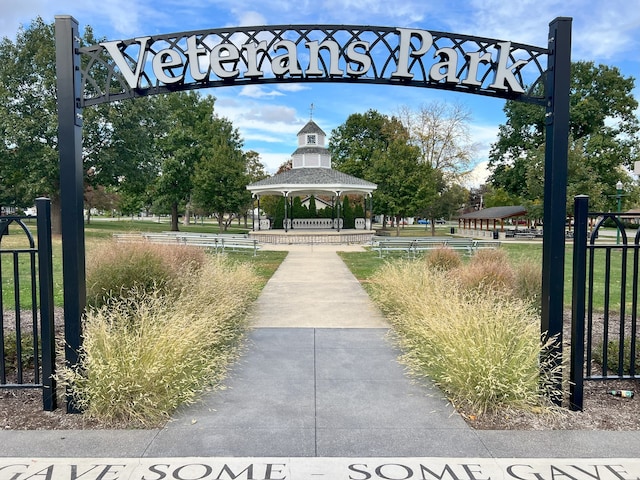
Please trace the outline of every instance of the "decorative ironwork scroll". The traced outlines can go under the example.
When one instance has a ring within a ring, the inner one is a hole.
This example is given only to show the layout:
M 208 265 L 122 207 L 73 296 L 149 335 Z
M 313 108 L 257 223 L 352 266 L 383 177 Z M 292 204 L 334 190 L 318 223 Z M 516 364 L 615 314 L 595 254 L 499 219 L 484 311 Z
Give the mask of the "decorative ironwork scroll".
M 236 85 L 306 82 L 341 82 L 387 84 L 433 88 L 478 94 L 545 105 L 544 90 L 544 76 L 548 53 L 547 49 L 507 41 L 407 28 L 331 25 L 291 25 L 287 26 L 235 27 L 139 37 L 127 40 L 105 42 L 80 49 L 83 65 L 81 70 L 83 98 L 78 100 L 81 107 L 140 96 L 185 90 Z

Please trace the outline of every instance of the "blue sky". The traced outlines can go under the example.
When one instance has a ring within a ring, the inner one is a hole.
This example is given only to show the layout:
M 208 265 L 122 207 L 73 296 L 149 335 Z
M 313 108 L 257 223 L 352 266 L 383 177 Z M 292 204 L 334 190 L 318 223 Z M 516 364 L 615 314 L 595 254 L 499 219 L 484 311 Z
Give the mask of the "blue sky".
M 0 0 L 0 35 L 13 38 L 19 26 L 40 15 L 47 21 L 53 21 L 55 14 L 69 14 L 77 19 L 81 28 L 91 24 L 96 35 L 111 40 L 125 39 L 139 36 L 234 26 L 298 24 L 346 24 L 417 28 L 493 38 L 540 46 L 546 46 L 549 22 L 559 16 L 573 17 L 572 60 L 587 60 L 618 67 L 624 76 L 640 77 L 640 0 L 466 0 L 318 0 L 266 0 L 262 2 L 243 0 Z M 310 104 L 314 104 L 313 119 L 328 135 L 351 114 L 373 109 L 392 115 L 402 106 L 416 107 L 434 100 L 463 104 L 472 112 L 471 131 L 478 148 L 474 161 L 478 166 L 476 183 L 487 173 L 484 169 L 490 144 L 495 141 L 499 124 L 504 123 L 503 100 L 421 88 L 342 84 L 308 84 L 297 84 L 230 87 L 207 91 L 216 97 L 216 112 L 230 119 L 242 134 L 246 149 L 256 150 L 271 173 L 296 150 L 296 134 L 308 120 Z M 640 99 L 640 82 L 636 81 L 635 97 Z

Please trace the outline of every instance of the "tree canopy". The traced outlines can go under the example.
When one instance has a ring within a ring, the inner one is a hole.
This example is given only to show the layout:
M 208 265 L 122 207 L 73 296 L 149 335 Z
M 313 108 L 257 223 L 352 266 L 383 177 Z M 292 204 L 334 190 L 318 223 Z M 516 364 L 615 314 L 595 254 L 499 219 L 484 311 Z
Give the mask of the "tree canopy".
M 85 174 L 85 201 L 88 208 L 95 205 L 116 205 L 121 212 L 131 214 L 150 209 L 172 214 L 172 229 L 177 229 L 178 211 L 186 207 L 192 195 L 196 170 L 203 176 L 203 166 L 196 168 L 199 163 L 216 161 L 242 164 L 239 176 L 244 180 L 248 174 L 246 162 L 237 159 L 244 156 L 241 139 L 228 120 L 219 118 L 214 113 L 215 98 L 191 92 L 146 97 L 108 103 L 85 108 L 83 112 L 83 162 Z M 37 196 L 49 196 L 52 200 L 55 231 L 59 231 L 59 156 L 57 148 L 58 120 L 57 116 L 54 25 L 45 23 L 39 16 L 27 26 L 19 28 L 15 41 L 5 38 L 0 41 L 0 180 L 0 206 L 29 207 Z M 85 44 L 98 44 L 91 27 L 87 27 L 81 40 Z M 228 182 L 227 186 L 234 184 L 246 205 L 251 201 L 243 185 Z M 260 167 L 259 156 L 254 154 L 251 168 L 254 175 L 259 175 Z M 232 213 L 239 213 L 239 207 Z
M 589 194 L 594 205 L 604 208 L 613 206 L 616 181 L 621 180 L 630 194 L 627 198 L 635 198 L 628 171 L 639 158 L 640 148 L 639 132 L 640 126 L 636 112 L 639 103 L 633 96 L 634 81 L 632 77 L 623 77 L 617 68 L 604 65 L 596 65 L 592 62 L 573 62 L 571 73 L 569 178 L 568 201 L 569 206 L 575 194 Z M 505 104 L 506 123 L 500 126 L 498 140 L 493 144 L 490 156 L 491 175 L 489 181 L 495 191 L 503 191 L 510 199 L 519 198 L 527 207 L 542 206 L 544 161 L 545 109 L 538 106 L 510 101 Z M 540 209 L 529 208 L 534 212 Z
M 425 201 L 434 198 L 437 172 L 429 163 L 421 161 L 421 149 L 411 142 L 409 132 L 398 118 L 386 116 L 374 110 L 370 110 L 363 114 L 351 114 L 345 123 L 336 128 L 332 133 L 329 144 L 334 168 L 377 184 L 378 188 L 373 196 L 373 208 L 375 212 L 398 218 L 414 214 L 426 205 Z

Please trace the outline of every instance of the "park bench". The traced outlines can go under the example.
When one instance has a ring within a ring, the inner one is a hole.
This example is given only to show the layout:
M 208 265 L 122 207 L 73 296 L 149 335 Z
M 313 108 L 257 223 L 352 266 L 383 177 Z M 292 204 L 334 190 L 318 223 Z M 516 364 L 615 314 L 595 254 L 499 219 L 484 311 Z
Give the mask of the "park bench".
M 415 243 L 414 250 L 417 253 L 421 253 L 432 250 L 444 247 L 449 239 L 449 237 L 421 237 L 415 239 Z
M 168 244 L 175 244 L 180 242 L 175 235 L 170 235 L 163 233 L 143 233 L 142 235 L 146 241 L 151 243 Z
M 261 248 L 261 246 L 256 239 L 244 238 L 235 238 L 221 237 L 220 240 L 222 244 L 222 253 L 225 253 L 227 251 L 252 251 L 254 257 L 257 255 L 257 251 Z
M 472 255 L 475 250 L 474 245 L 474 241 L 469 238 L 450 238 L 445 242 L 445 247 L 450 248 L 454 250 L 460 251 L 467 255 Z
M 384 237 L 377 240 L 377 244 L 372 247 L 373 250 L 378 251 L 380 259 L 386 254 L 396 252 L 400 252 L 405 253 L 408 258 L 412 258 L 415 256 L 415 252 L 414 248 L 415 242 L 413 239 Z
M 489 249 L 496 249 L 500 248 L 502 242 L 498 241 L 486 240 L 475 240 L 474 243 L 474 250 Z
M 226 251 L 252 251 L 254 257 L 261 247 L 257 240 L 248 238 L 248 236 L 243 234 L 221 234 L 190 233 L 186 234 L 177 234 L 176 237 L 180 243 L 191 246 L 195 246 L 214 249 L 215 253 L 223 253 Z
M 140 242 L 144 240 L 144 237 L 139 233 L 121 233 L 119 234 L 113 234 L 113 238 L 118 242 L 121 243 Z
M 217 253 L 221 246 L 221 241 L 219 237 L 211 235 L 194 235 L 189 234 L 185 235 L 176 235 L 176 238 L 181 244 L 189 246 L 194 246 L 214 249 L 213 250 Z
M 474 241 L 469 238 L 435 237 L 404 238 L 400 237 L 388 238 L 390 237 L 378 237 L 371 241 L 373 244 L 372 249 L 378 252 L 380 257 L 393 252 L 401 252 L 406 253 L 406 257 L 413 258 L 418 254 L 433 250 L 439 248 L 450 248 L 454 250 L 461 251 L 467 255 L 473 254 L 476 249 Z

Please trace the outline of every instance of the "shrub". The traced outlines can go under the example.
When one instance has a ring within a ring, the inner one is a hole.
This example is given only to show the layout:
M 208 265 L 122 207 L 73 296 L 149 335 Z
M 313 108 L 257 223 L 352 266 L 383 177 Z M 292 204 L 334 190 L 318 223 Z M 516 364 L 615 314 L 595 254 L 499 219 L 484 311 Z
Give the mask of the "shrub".
M 450 248 L 442 247 L 443 248 L 438 248 L 431 251 L 424 257 L 427 268 L 446 271 L 452 270 L 458 268 L 462 265 L 462 260 L 458 252 Z
M 609 341 L 607 349 L 607 369 L 613 372 L 617 372 L 620 366 L 619 361 L 619 341 Z M 629 376 L 631 369 L 631 342 L 630 338 L 625 338 L 624 343 L 622 373 Z M 593 349 L 593 358 L 595 362 L 602 366 L 604 362 L 603 354 L 604 352 L 604 342 L 598 342 Z M 636 354 L 634 369 L 635 367 L 635 372 L 640 372 L 640 357 Z
M 143 426 L 156 425 L 167 418 L 179 405 L 193 401 L 197 394 L 220 379 L 229 361 L 237 352 L 240 338 L 245 329 L 244 319 L 247 306 L 257 295 L 257 277 L 250 266 L 232 263 L 226 259 L 214 258 L 205 263 L 197 274 L 189 275 L 177 296 L 165 295 L 159 290 L 142 292 L 132 288 L 128 297 L 116 299 L 111 303 L 88 313 L 84 323 L 84 342 L 80 354 L 81 362 L 76 370 L 66 368 L 59 372 L 61 383 L 69 387 L 77 405 L 89 416 L 111 424 L 123 423 L 128 426 Z
M 17 370 L 18 364 L 17 339 L 17 335 L 15 331 L 10 331 L 3 334 L 4 346 L 3 350 L 4 354 L 4 365 L 8 371 L 12 371 Z M 21 357 L 21 363 L 24 368 L 34 368 L 34 340 L 32 331 L 24 332 L 23 331 L 20 339 Z M 40 348 L 40 341 L 37 346 Z
M 511 292 L 515 278 L 515 274 L 508 261 L 505 253 L 501 250 L 479 250 L 472 258 L 468 265 L 464 265 L 460 267 L 454 272 L 463 287 L 469 290 L 485 291 L 492 290 L 503 293 Z
M 537 310 L 541 309 L 542 276 L 541 265 L 528 262 L 518 264 L 514 267 L 515 279 L 513 286 L 513 295 L 517 298 L 530 302 Z
M 414 373 L 427 376 L 435 381 L 456 404 L 464 404 L 477 413 L 506 406 L 531 408 L 549 404 L 545 394 L 551 382 L 540 379 L 540 354 L 543 347 L 539 331 L 539 319 L 528 303 L 501 294 L 493 290 L 466 290 L 452 274 L 439 271 L 427 270 L 417 263 L 403 262 L 395 264 L 385 264 L 373 278 L 372 286 L 374 298 L 387 314 L 399 336 L 405 354 L 404 359 Z
M 140 243 L 125 243 L 110 242 L 100 245 L 89 255 L 87 263 L 87 306 L 98 308 L 119 296 L 127 297 L 134 291 L 140 294 L 151 291 L 158 290 L 166 293 L 178 291 L 189 272 L 200 269 L 205 261 L 206 255 L 202 249 L 183 246 Z

